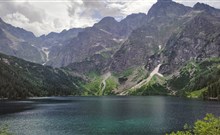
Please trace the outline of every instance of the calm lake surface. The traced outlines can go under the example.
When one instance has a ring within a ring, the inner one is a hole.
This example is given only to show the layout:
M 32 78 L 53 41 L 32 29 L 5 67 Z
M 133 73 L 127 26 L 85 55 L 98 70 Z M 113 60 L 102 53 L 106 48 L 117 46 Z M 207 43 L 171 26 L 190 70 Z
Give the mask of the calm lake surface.
M 198 119 L 200 119 L 204 117 L 206 113 L 212 113 L 220 117 L 220 102 L 208 102 L 193 100 L 172 97 L 152 96 L 148 97 L 62 97 L 40 98 L 30 99 L 23 101 L 0 101 L 0 124 L 8 124 L 12 132 L 16 135 L 91 135 L 158 135 L 177 130 L 181 130 L 185 123 L 191 123 Z

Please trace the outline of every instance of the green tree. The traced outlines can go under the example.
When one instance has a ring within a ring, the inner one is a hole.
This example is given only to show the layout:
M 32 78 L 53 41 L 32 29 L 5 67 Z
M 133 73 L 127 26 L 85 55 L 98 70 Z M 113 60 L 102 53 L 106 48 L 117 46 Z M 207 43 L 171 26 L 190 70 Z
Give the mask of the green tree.
M 203 120 L 199 120 L 196 122 L 195 123 L 194 129 L 193 130 L 194 134 L 199 135 L 220 135 L 220 117 L 218 118 L 211 114 L 207 114 L 205 118 Z
M 220 117 L 215 117 L 215 116 L 211 114 L 207 114 L 205 118 L 201 120 L 197 120 L 194 124 L 195 125 L 191 128 L 190 129 L 187 125 L 186 129 L 184 126 L 185 131 L 179 131 L 175 133 L 175 132 L 166 135 L 220 135 Z

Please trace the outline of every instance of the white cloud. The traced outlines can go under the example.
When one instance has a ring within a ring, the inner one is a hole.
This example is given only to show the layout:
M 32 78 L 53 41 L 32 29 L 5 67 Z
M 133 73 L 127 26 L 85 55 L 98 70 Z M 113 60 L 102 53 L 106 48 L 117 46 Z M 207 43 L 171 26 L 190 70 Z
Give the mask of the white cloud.
M 143 13 L 147 13 L 148 11 L 155 2 L 156 4 L 156 0 L 148 0 L 148 2 L 145 1 L 147 0 L 139 0 L 137 1 L 131 0 L 124 3 L 124 9 L 123 7 L 122 11 L 125 15 L 129 15 L 129 14 L 142 12 Z
M 41 33 L 45 33 L 53 27 L 49 27 L 52 25 L 50 24 L 46 24 L 44 21 L 40 22 L 34 21 L 36 22 L 31 22 L 29 18 L 28 18 L 22 14 L 18 12 L 15 13 L 9 14 L 4 17 L 3 19 L 7 22 L 9 22 L 15 26 L 19 27 L 24 28 L 31 31 L 36 32 L 35 34 Z
M 19 3 L 15 1 L 11 2 L 0 2 L 0 15 L 3 16 L 10 14 L 16 13 L 17 12 L 22 14 L 28 18 L 29 18 L 30 22 L 42 22 L 42 21 L 45 17 L 45 11 L 39 8 L 33 6 L 28 2 Z
M 0 1 L 0 17 L 5 21 L 15 26 L 21 27 L 35 33 L 35 35 L 47 34 L 52 31 L 59 32 L 64 29 L 68 29 L 74 27 L 84 27 L 91 26 L 97 22 L 101 19 L 106 16 L 110 16 L 114 17 L 119 20 L 125 17 L 130 14 L 142 12 L 147 13 L 150 8 L 157 0 L 8 0 Z M 174 0 L 188 6 L 193 6 L 197 2 L 201 2 L 209 4 L 217 8 L 220 8 L 220 2 L 213 0 Z

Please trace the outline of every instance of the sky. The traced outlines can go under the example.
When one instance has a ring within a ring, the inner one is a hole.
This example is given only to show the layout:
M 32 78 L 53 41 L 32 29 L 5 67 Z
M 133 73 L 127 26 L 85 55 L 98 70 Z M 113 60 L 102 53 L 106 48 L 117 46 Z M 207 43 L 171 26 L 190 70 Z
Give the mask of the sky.
M 119 21 L 124 18 L 128 15 L 134 13 L 147 13 L 150 8 L 157 0 L 0 0 L 0 16 L 4 21 L 17 27 L 20 27 L 32 32 L 37 36 L 39 36 L 43 34 L 47 34 L 51 32 L 60 32 L 65 29 L 84 27 L 92 26 L 103 18 L 107 16 L 111 16 L 115 18 Z M 199 2 L 208 4 L 216 8 L 220 8 L 220 0 L 172 0 L 174 1 L 192 7 L 195 3 Z

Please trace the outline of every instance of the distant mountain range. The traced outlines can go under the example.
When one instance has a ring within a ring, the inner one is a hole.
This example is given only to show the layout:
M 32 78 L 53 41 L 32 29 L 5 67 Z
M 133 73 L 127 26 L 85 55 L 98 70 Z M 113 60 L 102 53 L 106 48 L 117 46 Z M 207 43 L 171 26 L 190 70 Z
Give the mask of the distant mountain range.
M 111 94 L 124 95 L 175 95 L 192 97 L 217 98 L 220 94 L 220 14 L 220 10 L 203 3 L 198 3 L 192 7 L 188 7 L 170 0 L 158 0 L 152 7 L 147 14 L 142 13 L 129 15 L 120 22 L 111 17 L 106 17 L 92 27 L 80 29 L 75 29 L 65 30 L 60 33 L 52 33 L 39 37 L 35 37 L 33 33 L 27 31 L 20 28 L 17 28 L 0 20 L 0 52 L 9 55 L 14 56 L 32 62 L 40 64 L 39 68 L 43 70 L 48 70 L 49 66 L 55 67 L 50 70 L 63 70 L 68 71 L 67 76 L 71 71 L 78 75 L 78 80 L 75 87 L 81 88 L 81 92 L 72 92 L 81 95 L 107 95 Z M 32 74 L 28 77 L 27 75 L 24 79 L 32 78 L 35 74 Z M 67 77 L 70 83 L 72 79 Z M 13 58 L 13 61 L 20 60 Z M 12 68 L 17 68 L 14 64 Z M 72 86 L 68 84 L 68 89 Z M 61 92 L 63 87 L 59 87 Z M 66 78 L 63 75 L 61 79 Z M 27 68 L 34 68 L 30 66 Z

